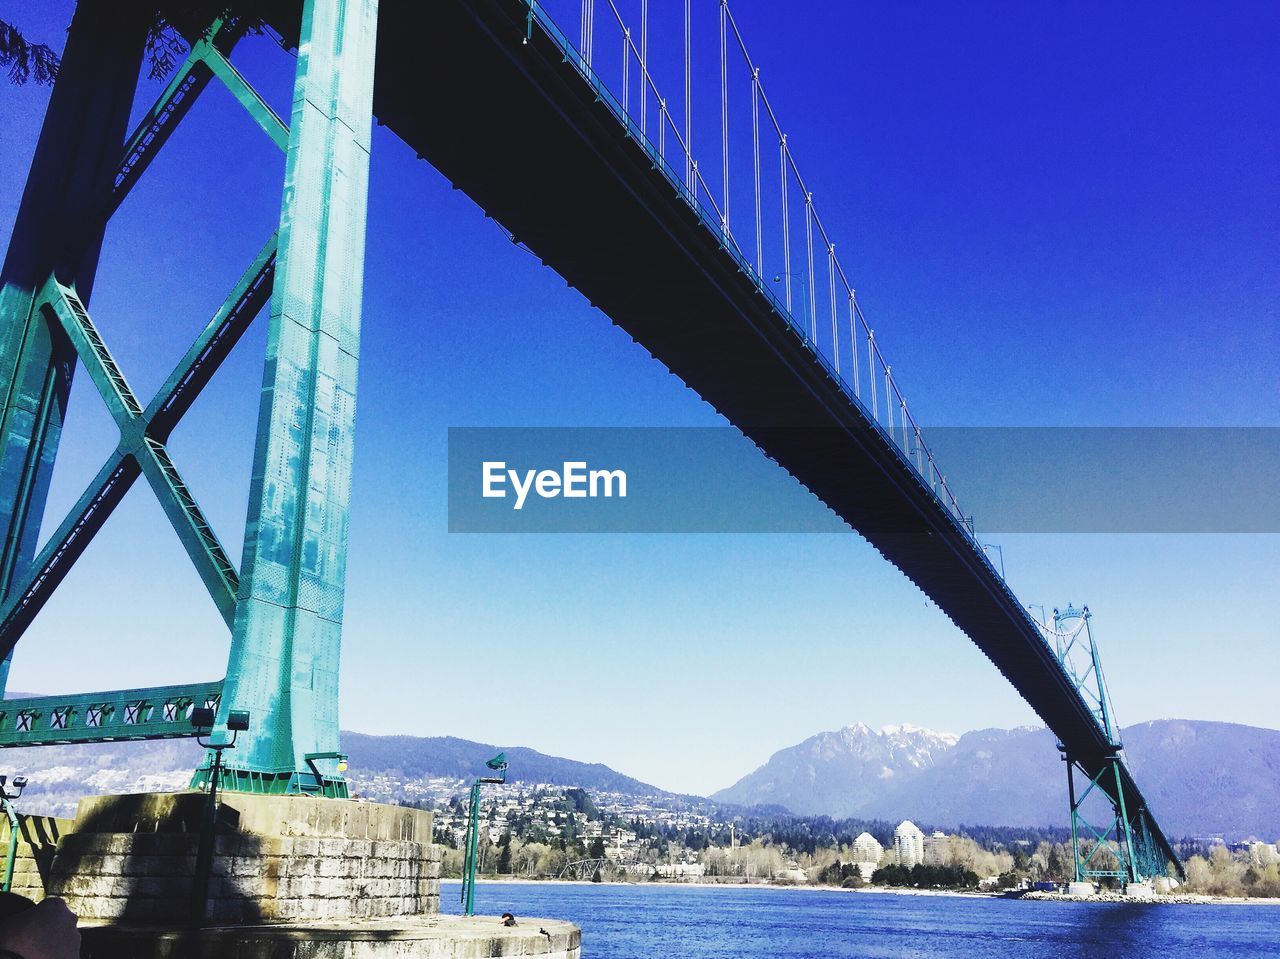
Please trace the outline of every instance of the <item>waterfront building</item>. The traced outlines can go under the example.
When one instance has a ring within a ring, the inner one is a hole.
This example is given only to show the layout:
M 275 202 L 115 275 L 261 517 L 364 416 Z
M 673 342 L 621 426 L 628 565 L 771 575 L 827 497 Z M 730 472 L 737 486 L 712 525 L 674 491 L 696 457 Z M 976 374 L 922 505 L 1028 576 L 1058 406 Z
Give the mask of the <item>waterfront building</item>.
M 894 831 L 894 848 L 898 864 L 909 868 L 922 863 L 924 859 L 924 836 L 921 830 L 911 821 L 902 821 Z
M 869 862 L 877 865 L 883 857 L 884 850 L 881 844 L 869 832 L 862 832 L 854 841 L 851 847 L 852 861 L 857 862 Z
M 869 833 L 863 832 L 854 841 L 851 847 L 851 863 L 864 881 L 870 881 L 884 854 L 883 846 Z
M 1280 844 L 1274 845 L 1259 841 L 1253 841 L 1247 844 L 1248 853 L 1253 864 L 1264 868 L 1273 864 L 1280 860 L 1278 853 L 1280 849 Z
M 932 865 L 941 865 L 947 857 L 948 837 L 944 832 L 936 831 L 923 839 L 923 862 Z

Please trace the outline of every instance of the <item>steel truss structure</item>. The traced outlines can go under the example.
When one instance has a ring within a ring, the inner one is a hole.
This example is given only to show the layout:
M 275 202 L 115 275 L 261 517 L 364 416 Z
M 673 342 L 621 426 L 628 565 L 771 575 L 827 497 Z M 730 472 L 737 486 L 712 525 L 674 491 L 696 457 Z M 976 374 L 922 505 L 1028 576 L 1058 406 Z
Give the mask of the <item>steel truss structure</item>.
M 1077 609 L 1069 604 L 1065 610 L 1053 610 L 1052 625 L 1044 627 L 1061 665 L 1106 734 L 1111 749 L 1104 755 L 1077 756 L 1060 743 L 1059 748 L 1066 764 L 1075 880 L 1116 879 L 1125 882 L 1137 882 L 1166 875 L 1170 859 L 1152 834 L 1149 815 L 1131 792 L 1122 755 L 1123 748 L 1091 623 L 1092 615 L 1087 606 Z M 1085 804 L 1096 795 L 1103 796 L 1113 815 L 1101 825 L 1091 820 L 1084 811 Z M 1077 791 L 1077 775 L 1085 786 Z
M 341 798 L 348 792 L 338 769 L 337 685 L 359 340 L 377 0 L 303 0 L 291 121 L 283 122 L 227 59 L 247 25 L 220 19 L 204 32 L 131 136 L 124 138 L 149 24 L 144 14 L 123 14 L 110 3 L 82 2 L 77 8 L 0 280 L 0 388 L 5 389 L 0 450 L 0 523 L 5 535 L 0 561 L 0 651 L 3 683 L 14 646 L 137 478 L 146 478 L 232 635 L 225 681 L 4 702 L 0 715 L 0 747 L 194 735 L 188 719 L 193 706 L 215 706 L 222 729 L 230 709 L 249 710 L 254 722 L 222 773 L 226 788 L 270 793 L 308 791 Z M 142 405 L 87 311 L 105 225 L 207 85 L 216 77 L 286 155 L 280 223 L 152 400 Z M 264 305 L 270 302 L 270 323 L 242 564 L 231 561 L 165 448 L 169 436 Z M 118 446 L 41 550 L 35 550 L 73 372 L 78 360 L 97 389 L 120 432 Z M 204 784 L 208 762 L 193 782 Z

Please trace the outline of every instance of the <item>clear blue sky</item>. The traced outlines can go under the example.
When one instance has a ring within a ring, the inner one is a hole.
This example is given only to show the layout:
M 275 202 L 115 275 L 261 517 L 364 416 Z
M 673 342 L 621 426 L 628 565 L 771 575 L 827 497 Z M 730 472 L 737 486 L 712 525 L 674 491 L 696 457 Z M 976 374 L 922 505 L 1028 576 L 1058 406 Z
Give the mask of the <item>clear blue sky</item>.
M 720 418 L 382 128 L 375 129 L 343 681 L 343 726 L 373 733 L 451 734 L 605 763 L 663 787 L 702 792 L 725 786 L 781 748 L 825 727 L 906 722 L 954 731 L 1035 722 L 1035 717 L 966 638 L 859 538 L 847 535 L 471 536 L 446 533 L 445 429 L 465 425 L 718 425 Z M 866 311 L 921 422 L 951 425 L 1280 425 L 1280 11 L 1272 4 L 849 4 L 737 2 L 734 9 Z M 1276 693 L 1280 536 L 1021 536 L 1003 538 L 1010 580 L 1026 602 L 1090 604 L 1122 722 L 1177 716 L 1280 726 Z M 90 310 L 138 393 L 150 396 L 278 219 L 281 158 L 224 91 L 212 86 L 111 225 Z M 18 647 L 12 689 L 67 691 L 213 678 L 225 669 L 226 632 L 147 487 L 137 486 Z M 173 453 L 232 555 L 239 556 L 264 336 L 261 320 L 173 437 Z M 109 420 L 84 376 L 77 379 L 46 525 L 54 526 L 115 443 Z M 0 236 L 9 232 L 49 91 L 0 85 Z M 243 44 L 236 61 L 277 103 L 288 102 L 292 61 L 262 37 Z M 59 47 L 72 4 L 0 1 L 0 16 Z

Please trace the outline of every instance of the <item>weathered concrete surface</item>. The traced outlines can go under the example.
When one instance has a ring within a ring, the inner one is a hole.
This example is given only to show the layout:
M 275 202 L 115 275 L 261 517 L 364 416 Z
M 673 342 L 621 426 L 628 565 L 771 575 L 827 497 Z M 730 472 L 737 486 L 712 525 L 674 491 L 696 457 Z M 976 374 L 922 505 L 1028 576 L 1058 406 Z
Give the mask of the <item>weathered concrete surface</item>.
M 227 792 L 219 809 L 207 915 L 212 923 L 249 924 L 431 915 L 439 911 L 439 850 L 431 844 L 431 814 L 396 806 L 300 796 L 259 796 Z M 194 864 L 206 797 L 200 792 L 91 797 L 81 801 L 73 827 L 59 842 L 48 883 L 48 894 L 62 896 L 82 920 L 170 924 L 188 916 Z
M 266 836 L 412 841 L 424 844 L 432 843 L 432 813 L 400 806 L 294 795 L 259 795 L 220 792 L 221 822 L 238 832 Z M 206 795 L 198 790 L 172 793 L 148 793 L 86 797 L 79 802 L 74 823 L 75 832 L 122 833 L 149 832 L 198 832 L 204 814 Z
M 196 932 L 125 926 L 82 926 L 82 959 L 487 959 L 491 957 L 542 957 L 546 959 L 580 959 L 580 929 L 566 922 L 523 918 L 516 927 L 503 927 L 497 917 L 434 916 L 411 919 L 340 923 L 295 924 L 212 928 Z
M 18 833 L 19 839 L 11 891 L 36 901 L 44 899 L 58 840 L 72 827 L 72 819 L 19 814 Z M 0 817 L 0 857 L 7 855 L 10 827 L 7 819 Z

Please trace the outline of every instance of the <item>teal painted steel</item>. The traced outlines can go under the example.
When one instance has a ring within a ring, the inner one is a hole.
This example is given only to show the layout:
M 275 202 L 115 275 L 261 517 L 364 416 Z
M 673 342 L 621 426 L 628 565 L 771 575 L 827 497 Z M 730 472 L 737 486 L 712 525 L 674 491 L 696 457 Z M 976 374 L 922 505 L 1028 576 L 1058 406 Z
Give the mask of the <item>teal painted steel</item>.
M 84 311 L 104 225 L 214 73 L 203 60 L 222 56 L 244 32 L 243 24 L 216 22 L 127 141 L 121 143 L 134 91 L 148 23 L 99 4 L 78 7 L 5 264 L 0 300 L 0 377 L 6 383 L 3 452 L 0 462 L 0 513 L 7 532 L 0 567 L 3 606 L 0 615 L 0 690 L 4 685 L 13 646 L 44 602 L 138 476 L 145 471 L 230 625 L 234 614 L 235 574 L 158 440 L 163 441 L 262 302 L 261 282 L 270 288 L 274 241 L 265 264 L 256 263 L 248 289 L 243 282 L 139 421 L 137 403 Z M 122 442 L 38 557 L 32 555 L 76 354 L 82 355 L 122 429 Z M 53 322 L 43 309 L 54 306 Z
M 1055 609 L 1051 629 L 1045 628 L 1062 668 L 1105 731 L 1111 750 L 1103 757 L 1082 757 L 1061 746 L 1067 766 L 1075 880 L 1081 881 L 1108 877 L 1133 882 L 1167 875 L 1170 864 L 1180 876 L 1183 868 L 1176 858 L 1157 841 L 1155 822 L 1130 783 L 1123 761 L 1119 731 L 1101 663 L 1100 651 L 1092 630 L 1092 615 L 1087 606 L 1077 609 L 1070 605 L 1064 610 Z M 1084 814 L 1084 803 L 1096 792 L 1104 796 L 1112 812 L 1106 824 L 1100 827 Z M 1075 773 L 1081 772 L 1088 784 L 1083 793 L 1076 795 Z M 1105 850 L 1115 858 L 1115 865 L 1101 857 Z
M 171 686 L 9 700 L 0 703 L 0 748 L 41 745 L 194 737 L 197 732 L 189 722 L 190 709 L 196 706 L 216 706 L 221 699 L 223 682 L 216 681 Z
M 474 896 L 478 862 L 479 824 L 479 808 L 482 785 L 487 784 L 505 784 L 508 765 L 504 751 L 500 753 L 486 763 L 489 769 L 498 772 L 497 776 L 480 777 L 475 780 L 470 790 L 468 808 L 468 823 L 465 840 L 464 861 L 462 875 L 461 901 L 464 916 L 474 916 Z
M 89 299 L 102 236 L 102 221 L 85 214 L 109 205 L 117 158 L 124 142 L 146 34 L 145 19 L 107 4 L 81 4 L 73 17 L 57 82 L 44 120 L 0 278 L 0 462 L 0 596 L 10 596 L 14 580 L 22 576 L 33 559 L 74 367 L 74 353 L 58 330 L 50 328 L 35 310 L 35 298 L 43 282 L 54 273 Z M 0 690 L 7 679 L 9 656 L 5 649 L 0 670 Z
M 470 789 L 468 805 L 468 820 L 464 848 L 463 880 L 460 898 L 463 909 L 463 916 L 474 916 L 474 890 L 478 865 L 479 807 L 481 791 L 481 784 L 478 779 Z
M 144 410 L 90 317 L 73 281 L 53 272 L 61 260 L 28 269 L 20 303 L 6 303 L 4 332 L 35 358 L 20 364 L 8 348 L 9 374 L 28 388 L 10 391 L 5 420 L 26 414 L 1 476 L 26 536 L 26 554 L 10 548 L 3 569 L 6 594 L 0 613 L 0 652 L 8 652 L 137 477 L 147 478 L 233 635 L 227 682 L 239 707 L 255 713 L 254 730 L 226 775 L 226 787 L 268 792 L 318 789 L 303 756 L 337 753 L 337 682 L 354 410 L 377 7 L 375 0 L 310 0 L 304 6 L 292 123 L 288 128 L 224 56 L 242 30 L 235 24 L 214 23 L 126 143 L 117 148 L 122 161 L 98 170 L 96 192 L 75 211 L 97 226 L 110 216 L 210 78 L 218 77 L 288 156 L 278 252 L 274 236 L 152 402 Z M 245 551 L 246 582 L 240 577 L 164 448 L 167 436 L 270 293 L 277 271 L 285 282 L 274 298 Z M 119 446 L 38 556 L 32 556 L 41 510 L 29 507 L 47 482 L 71 371 L 78 356 L 120 430 Z M 43 709 L 56 728 L 40 741 L 63 742 L 71 711 L 42 702 L 9 707 L 15 741 L 34 743 L 36 715 Z M 90 62 L 77 89 L 73 41 L 54 101 L 91 89 L 103 66 Z M 98 101 L 81 106 L 58 131 L 61 141 L 78 146 L 89 113 L 107 114 Z M 319 792 L 345 796 L 345 782 L 335 769 L 321 770 Z M 118 96 L 116 143 L 121 143 L 133 85 Z M 80 728 L 77 741 L 117 738 L 92 724 Z M 136 79 L 142 37 L 134 35 L 129 79 Z M 103 56 L 83 27 L 83 48 Z M 147 738 L 135 727 L 128 738 Z
M 288 150 L 289 129 L 267 103 L 211 41 L 203 39 L 194 46 L 191 57 L 202 60 L 225 85 L 253 118 L 282 150 Z
M 24 574 L 11 583 L 10 595 L 0 608 L 0 652 L 11 648 L 142 471 L 138 456 L 140 441 L 146 444 L 146 454 L 161 462 L 156 444 L 165 440 L 244 332 L 269 295 L 274 272 L 275 240 L 272 236 L 141 415 L 145 430 L 130 429 L 131 444 L 123 439 Z M 51 328 L 60 328 L 63 323 L 89 323 L 87 313 L 82 321 L 60 285 L 53 280 L 45 287 L 39 306 L 49 306 L 55 314 Z M 219 588 L 218 581 L 235 573 L 219 565 L 213 579 L 214 596 L 235 595 L 234 587 Z M 164 474 L 168 493 L 177 498 L 169 474 Z
M 277 267 L 238 605 L 220 725 L 230 709 L 248 709 L 254 721 L 224 772 L 226 788 L 268 792 L 299 791 L 315 781 L 305 758 L 308 754 L 338 752 L 338 669 L 342 620 L 360 322 L 377 9 L 377 0 L 309 0 L 304 4 L 287 154 Z M 334 759 L 319 760 L 330 793 L 345 792 Z M 208 761 L 194 779 L 199 786 L 208 779 Z
M 1055 654 L 1062 668 L 1104 732 L 1111 747 L 1117 751 L 1122 748 L 1114 721 L 1110 695 L 1102 670 L 1099 650 L 1092 633 L 1092 615 L 1087 606 L 1077 609 L 1069 604 L 1065 610 L 1054 609 L 1052 630 L 1049 634 Z
M 1118 759 L 1109 760 L 1094 777 L 1087 777 L 1089 784 L 1083 793 L 1076 796 L 1074 778 L 1078 766 L 1068 758 L 1068 776 L 1071 816 L 1072 843 L 1075 881 L 1109 878 L 1131 881 L 1138 880 L 1131 851 L 1133 846 L 1129 841 L 1118 801 L 1114 802 L 1115 818 L 1104 826 L 1096 826 L 1082 812 L 1083 805 L 1095 790 L 1106 793 L 1108 797 L 1124 795 L 1118 769 Z M 1103 856 L 1107 853 L 1115 858 L 1114 865 Z
M 176 69 L 165 90 L 138 124 L 126 145 L 115 175 L 110 202 L 103 208 L 101 219 L 105 222 L 120 205 L 214 75 L 207 61 L 210 46 L 222 56 L 230 51 L 246 31 L 249 23 L 239 18 L 214 21 L 204 39 L 196 43 L 186 60 Z

